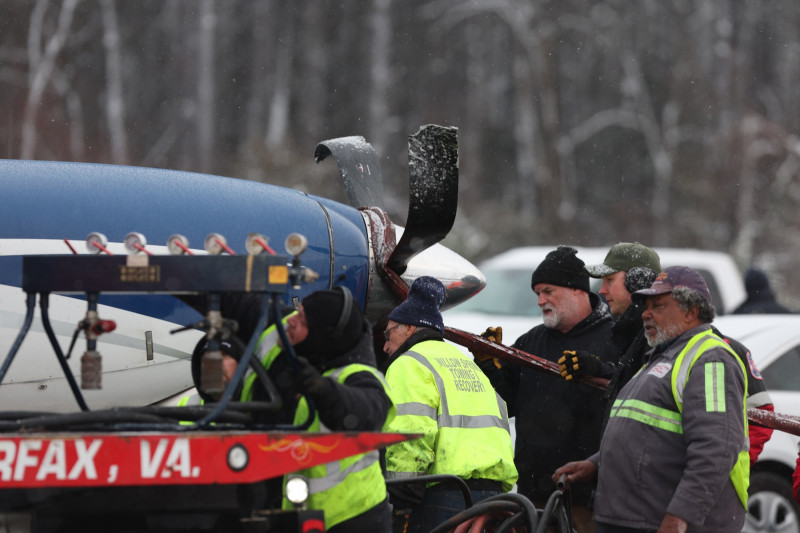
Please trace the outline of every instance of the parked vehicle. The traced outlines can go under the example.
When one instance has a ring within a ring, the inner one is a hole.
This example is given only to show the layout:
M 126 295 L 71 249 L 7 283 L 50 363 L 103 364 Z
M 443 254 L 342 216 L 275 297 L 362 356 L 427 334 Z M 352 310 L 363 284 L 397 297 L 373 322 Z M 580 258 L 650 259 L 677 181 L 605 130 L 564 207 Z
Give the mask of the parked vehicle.
M 776 412 L 800 416 L 800 315 L 729 315 L 717 318 L 714 323 L 724 334 L 732 336 L 748 347 L 763 378 L 774 404 Z M 749 509 L 743 533 L 775 532 L 800 533 L 800 507 L 793 499 L 791 477 L 795 467 L 798 451 L 798 437 L 776 430 L 759 457 L 751 472 Z
M 507 344 L 513 343 L 519 336 L 541 322 L 541 313 L 535 296 L 530 289 L 531 274 L 536 267 L 555 246 L 513 248 L 483 262 L 478 266 L 486 277 L 486 286 L 479 294 L 442 314 L 446 325 L 478 334 L 490 326 L 502 326 L 504 339 Z M 689 266 L 702 274 L 707 282 L 719 314 L 731 313 L 746 297 L 742 276 L 730 255 L 720 252 L 691 249 L 667 248 L 657 248 L 663 268 L 675 265 Z M 576 247 L 579 257 L 588 265 L 602 263 L 609 249 L 609 247 Z M 600 285 L 600 280 L 593 280 L 592 290 L 598 292 Z

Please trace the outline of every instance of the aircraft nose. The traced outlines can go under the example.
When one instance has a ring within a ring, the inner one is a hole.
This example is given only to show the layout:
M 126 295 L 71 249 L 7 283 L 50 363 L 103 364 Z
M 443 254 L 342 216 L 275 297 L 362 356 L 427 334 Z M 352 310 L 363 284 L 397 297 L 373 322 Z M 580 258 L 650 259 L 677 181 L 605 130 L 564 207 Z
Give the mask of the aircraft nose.
M 445 304 L 441 307 L 444 309 L 452 307 L 474 296 L 484 288 L 486 283 L 485 277 L 480 277 L 470 274 L 466 274 L 461 280 L 452 282 L 445 286 L 447 295 Z
M 431 276 L 440 280 L 446 288 L 447 296 L 441 310 L 443 311 L 462 303 L 476 294 L 485 287 L 486 281 L 485 275 L 474 265 L 459 254 L 440 244 L 435 244 L 410 260 L 406 272 L 400 277 L 410 286 L 416 278 L 423 276 Z

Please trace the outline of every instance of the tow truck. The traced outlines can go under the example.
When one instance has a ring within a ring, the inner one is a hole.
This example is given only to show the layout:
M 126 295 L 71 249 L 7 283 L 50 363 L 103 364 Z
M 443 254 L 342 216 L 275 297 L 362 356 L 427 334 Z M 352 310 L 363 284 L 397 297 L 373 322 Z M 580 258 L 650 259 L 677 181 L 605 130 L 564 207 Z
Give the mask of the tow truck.
M 259 240 L 250 238 L 247 255 L 225 255 L 212 237 L 210 255 L 189 255 L 178 237 L 168 249 L 177 255 L 151 255 L 143 246 L 144 239 L 133 232 L 125 242 L 131 253 L 126 256 L 103 253 L 103 234 L 92 233 L 86 244 L 99 255 L 24 255 L 22 288 L 26 296 L 26 318 L 0 370 L 1 382 L 32 325 L 38 297 L 41 322 L 80 410 L 64 414 L 10 410 L 7 404 L 0 415 L 0 525 L 13 532 L 44 532 L 89 530 L 118 531 L 250 531 L 313 532 L 324 531 L 324 512 L 305 508 L 307 485 L 302 477 L 293 474 L 309 467 L 380 448 L 415 436 L 389 433 L 315 433 L 304 431 L 315 414 L 299 426 L 268 426 L 250 422 L 252 412 L 280 410 L 279 401 L 241 403 L 231 400 L 248 367 L 261 365 L 252 355 L 259 333 L 278 312 L 289 287 L 313 278 L 313 272 L 301 265 L 300 257 L 307 243 L 301 234 L 291 234 L 286 240 L 288 256 L 274 255 L 252 248 Z M 209 309 L 199 328 L 206 332 L 207 346 L 202 359 L 204 388 L 218 393 L 219 402 L 189 407 L 153 406 L 90 410 L 81 391 L 102 388 L 101 335 L 114 330 L 116 322 L 98 316 L 98 297 L 102 293 L 205 294 Z M 262 315 L 231 382 L 223 386 L 218 342 L 236 329 L 220 312 L 220 294 L 233 292 L 250 293 L 261 299 Z M 86 314 L 77 326 L 73 342 L 66 355 L 58 344 L 47 312 L 50 293 L 73 294 L 86 299 Z M 67 364 L 78 335 L 86 338 L 79 383 Z M 274 320 L 290 356 L 294 356 L 280 320 Z M 296 506 L 293 510 L 280 510 L 283 495 Z M 259 374 L 267 390 L 274 390 L 265 373 Z

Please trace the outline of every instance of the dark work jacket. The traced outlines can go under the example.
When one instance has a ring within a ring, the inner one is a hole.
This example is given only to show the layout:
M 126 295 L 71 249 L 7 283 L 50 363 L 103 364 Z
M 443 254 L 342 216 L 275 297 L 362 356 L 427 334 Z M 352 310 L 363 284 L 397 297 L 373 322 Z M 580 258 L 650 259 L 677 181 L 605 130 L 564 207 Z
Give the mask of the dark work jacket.
M 733 314 L 788 314 L 793 312 L 777 302 L 772 292 L 768 290 L 757 293 L 749 294 L 746 300 L 738 307 L 733 312 Z
M 519 472 L 518 491 L 532 500 L 546 500 L 556 488 L 550 477 L 556 469 L 568 462 L 585 459 L 598 450 L 605 406 L 603 391 L 589 386 L 566 381 L 560 377 L 535 369 L 504 363 L 501 370 L 497 370 L 492 359 L 479 363 L 497 391 L 507 403 L 510 416 L 516 416 L 515 462 Z M 595 294 L 590 293 L 593 312 L 566 334 L 539 324 L 514 342 L 513 347 L 555 362 L 560 358 L 564 350 L 585 350 L 594 354 L 603 361 L 616 362 L 620 351 L 611 342 L 613 320 L 606 304 Z M 574 504 L 584 506 L 588 505 L 593 483 L 578 484 L 572 486 L 572 500 Z
M 611 407 L 620 390 L 644 364 L 645 354 L 651 349 L 644 334 L 643 322 L 641 317 L 644 306 L 644 299 L 634 299 L 634 301 L 612 327 L 612 342 L 619 351 L 619 358 L 614 366 L 612 375 L 604 396 L 606 402 L 603 423 L 604 428 L 609 416 Z
M 371 373 L 366 371 L 351 374 L 342 385 L 332 378 L 325 378 L 328 382 L 329 388 L 322 396 L 313 398 L 322 423 L 332 431 L 380 431 L 391 406 L 391 402 L 380 380 Z M 375 368 L 375 358 L 372 342 L 371 325 L 365 320 L 362 326 L 361 336 L 357 345 L 353 348 L 335 357 L 316 362 L 314 366 L 321 374 L 329 369 L 342 367 L 352 364 L 361 364 Z M 294 372 L 288 355 L 283 351 L 273 362 L 267 372 L 284 398 L 284 405 L 279 422 L 292 421 L 297 403 L 298 393 L 295 389 L 292 379 Z M 257 401 L 266 391 L 256 382 L 252 398 Z
M 381 431 L 392 404 L 381 381 L 370 372 L 365 371 L 351 374 L 342 385 L 331 378 L 327 378 L 333 386 L 332 392 L 323 398 L 316 398 L 318 411 L 323 424 L 333 431 Z M 360 340 L 355 347 L 341 355 L 323 362 L 319 366 L 320 372 L 333 368 L 343 367 L 352 364 L 360 364 L 372 367 L 376 367 L 371 325 L 364 319 Z

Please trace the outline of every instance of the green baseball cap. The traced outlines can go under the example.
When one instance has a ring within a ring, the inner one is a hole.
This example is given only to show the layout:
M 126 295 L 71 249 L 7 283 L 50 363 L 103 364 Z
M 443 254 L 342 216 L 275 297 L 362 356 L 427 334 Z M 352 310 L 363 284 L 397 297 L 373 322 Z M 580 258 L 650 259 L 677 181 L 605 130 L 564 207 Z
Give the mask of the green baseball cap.
M 645 267 L 657 273 L 661 272 L 660 258 L 654 250 L 637 242 L 633 243 L 627 243 L 621 242 L 611 247 L 603 263 L 596 265 L 588 265 L 584 267 L 589 276 L 595 278 L 602 278 L 620 271 L 628 271 L 635 267 Z

